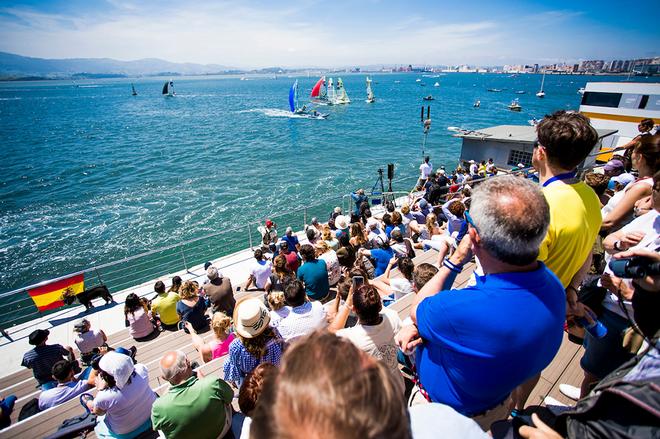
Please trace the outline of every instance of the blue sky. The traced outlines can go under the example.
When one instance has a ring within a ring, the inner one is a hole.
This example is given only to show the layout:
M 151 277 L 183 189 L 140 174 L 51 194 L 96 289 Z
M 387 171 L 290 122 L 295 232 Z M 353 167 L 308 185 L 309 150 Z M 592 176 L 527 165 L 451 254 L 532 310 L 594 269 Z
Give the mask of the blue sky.
M 619 1 L 459 1 L 339 0 L 265 1 L 215 0 L 187 1 L 82 0 L 0 1 L 0 51 L 45 58 L 102 57 L 129 60 L 151 57 L 178 62 L 212 63 L 240 67 L 287 66 L 339 66 L 381 64 L 460 64 L 500 65 L 510 63 L 535 63 L 573 62 L 583 59 L 612 59 L 660 56 L 660 33 L 654 25 L 657 2 L 636 2 L 635 8 Z

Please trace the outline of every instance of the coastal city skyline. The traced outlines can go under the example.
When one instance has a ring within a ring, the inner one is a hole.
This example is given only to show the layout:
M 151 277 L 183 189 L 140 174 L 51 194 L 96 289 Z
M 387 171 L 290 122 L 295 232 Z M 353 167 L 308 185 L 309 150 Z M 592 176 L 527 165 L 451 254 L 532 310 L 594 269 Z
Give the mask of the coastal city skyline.
M 187 4 L 166 1 L 146 5 L 125 0 L 108 0 L 99 2 L 19 0 L 0 5 L 0 51 L 31 57 L 55 59 L 70 58 L 111 58 L 124 61 L 148 58 L 158 58 L 177 63 L 215 64 L 243 69 L 255 69 L 273 66 L 288 68 L 387 65 L 409 65 L 485 66 L 565 64 L 573 66 L 589 60 L 620 61 L 657 58 L 660 38 L 651 20 L 639 20 L 640 3 L 635 9 L 622 7 L 613 1 L 576 3 L 541 1 L 525 2 L 514 0 L 495 2 L 444 3 L 440 5 L 425 0 L 415 3 L 372 1 L 362 3 L 301 1 L 288 3 L 285 7 L 259 1 L 246 4 L 232 1 L 218 2 L 203 1 Z M 603 65 L 598 70 L 611 71 Z

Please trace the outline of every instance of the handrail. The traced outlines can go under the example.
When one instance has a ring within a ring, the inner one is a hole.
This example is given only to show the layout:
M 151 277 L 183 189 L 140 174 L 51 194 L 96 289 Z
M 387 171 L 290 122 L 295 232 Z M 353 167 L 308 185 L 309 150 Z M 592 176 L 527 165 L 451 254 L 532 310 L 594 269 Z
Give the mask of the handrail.
M 211 233 L 201 236 L 141 253 L 103 264 L 94 266 L 81 270 L 54 278 L 45 280 L 29 285 L 0 293 L 0 299 L 11 296 L 61 280 L 81 274 L 89 273 L 129 262 L 155 254 L 164 252 L 168 250 L 177 249 L 184 246 L 213 238 L 233 232 L 243 231 L 250 226 L 257 226 L 261 224 L 261 221 L 252 221 L 252 222 Z M 339 197 L 331 197 L 314 204 L 309 205 L 292 209 L 280 214 L 272 215 L 270 217 L 276 219 L 284 216 L 306 211 L 308 209 L 321 206 Z

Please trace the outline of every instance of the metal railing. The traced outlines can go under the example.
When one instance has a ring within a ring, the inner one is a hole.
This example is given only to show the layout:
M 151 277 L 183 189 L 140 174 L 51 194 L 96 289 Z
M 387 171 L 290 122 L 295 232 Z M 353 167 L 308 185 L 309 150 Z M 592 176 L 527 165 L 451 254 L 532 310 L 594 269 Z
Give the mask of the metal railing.
M 188 240 L 78 271 L 23 287 L 0 293 L 0 328 L 6 328 L 51 313 L 38 311 L 27 291 L 76 275 L 84 274 L 86 289 L 102 284 L 106 285 L 113 293 L 143 284 L 175 272 L 186 271 L 209 260 L 214 260 L 247 248 L 252 248 L 261 243 L 261 236 L 257 227 L 263 223 L 263 219 Z M 342 197 L 332 197 L 313 204 L 293 209 L 268 217 L 280 226 L 279 235 L 283 234 L 285 226 L 289 226 L 296 230 L 301 230 L 315 216 L 324 221 L 334 206 L 341 202 Z

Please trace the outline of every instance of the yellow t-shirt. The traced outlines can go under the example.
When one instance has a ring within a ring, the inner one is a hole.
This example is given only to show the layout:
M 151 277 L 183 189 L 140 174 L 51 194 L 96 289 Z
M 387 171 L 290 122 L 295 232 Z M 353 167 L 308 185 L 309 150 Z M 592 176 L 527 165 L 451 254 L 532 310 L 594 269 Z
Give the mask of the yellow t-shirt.
M 583 264 L 591 251 L 602 222 L 598 197 L 588 185 L 581 181 L 574 184 L 565 184 L 561 182 L 554 182 L 542 189 L 550 208 L 550 225 L 546 236 L 540 247 L 538 260 L 542 261 L 559 279 L 564 287 L 568 286 L 571 280 Z
M 151 306 L 152 312 L 156 313 L 160 316 L 160 320 L 167 325 L 172 325 L 178 323 L 179 317 L 176 311 L 176 305 L 179 300 L 180 302 L 180 296 L 174 292 L 170 292 L 159 296 L 153 300 Z

